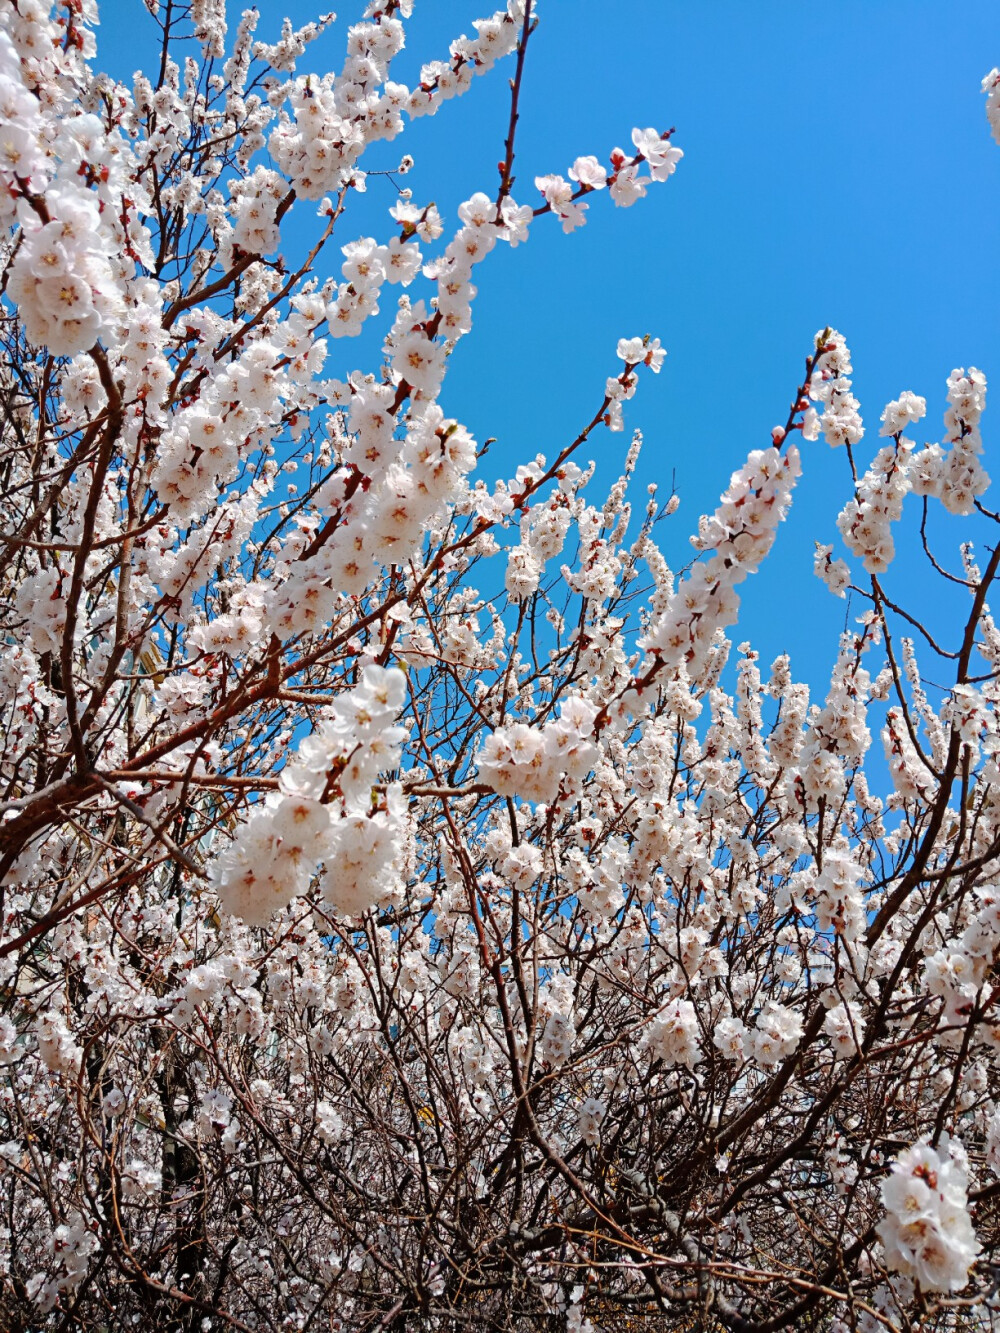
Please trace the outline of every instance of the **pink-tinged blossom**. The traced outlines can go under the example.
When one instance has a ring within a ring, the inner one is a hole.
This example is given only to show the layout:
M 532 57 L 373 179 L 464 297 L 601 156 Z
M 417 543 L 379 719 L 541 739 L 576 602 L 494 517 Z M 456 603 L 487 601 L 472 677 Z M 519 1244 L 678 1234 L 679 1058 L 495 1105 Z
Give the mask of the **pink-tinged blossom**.
M 500 234 L 513 248 L 528 239 L 528 228 L 533 216 L 533 211 L 530 205 L 519 205 L 508 195 L 501 203 L 501 217 L 502 225 Z
M 822 579 L 836 596 L 843 598 L 851 581 L 850 569 L 845 560 L 833 557 L 833 546 L 817 542 L 813 566 L 815 574 Z
M 616 165 L 615 174 L 609 179 L 609 189 L 614 204 L 619 207 L 630 207 L 639 199 L 646 196 L 650 178 L 640 177 L 640 164 L 625 165 L 622 151 L 618 148 L 613 155 L 613 162 L 617 154 L 620 160 Z
M 580 185 L 593 190 L 605 188 L 607 181 L 607 171 L 595 156 L 583 156 L 577 158 L 569 169 L 568 174 L 571 180 L 575 181 Z
M 667 136 L 661 135 L 653 128 L 641 129 L 633 129 L 631 137 L 637 152 L 647 162 L 652 179 L 658 181 L 666 180 L 676 169 L 677 164 L 683 156 L 683 152 L 672 144 Z
M 588 205 L 583 202 L 574 202 L 572 197 L 574 192 L 572 185 L 559 175 L 549 175 L 535 177 L 535 185 L 541 192 L 547 203 L 561 220 L 564 232 L 568 233 L 585 223 L 585 215 Z
M 617 345 L 617 356 L 630 365 L 645 364 L 655 373 L 659 373 L 667 353 L 661 346 L 659 339 L 651 339 L 647 336 L 643 338 L 620 339 Z

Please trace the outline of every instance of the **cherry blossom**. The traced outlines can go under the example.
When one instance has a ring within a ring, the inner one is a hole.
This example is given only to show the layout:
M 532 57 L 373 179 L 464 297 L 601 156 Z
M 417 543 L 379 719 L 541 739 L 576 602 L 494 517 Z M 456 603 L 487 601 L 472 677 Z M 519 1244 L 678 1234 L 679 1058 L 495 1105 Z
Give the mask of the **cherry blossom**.
M 163 44 L 127 84 L 103 74 L 93 0 L 0 6 L 0 205 L 4 223 L 0 439 L 0 1323 L 23 1328 L 578 1329 L 666 1319 L 734 1330 L 984 1328 L 995 1296 L 1000 1034 L 1000 636 L 991 607 L 1000 565 L 985 457 L 987 373 L 969 365 L 897 394 L 867 437 L 846 337 L 828 326 L 788 352 L 788 412 L 741 444 L 717 477 L 718 503 L 693 523 L 644 465 L 641 412 L 667 354 L 656 332 L 614 329 L 589 403 L 566 403 L 550 365 L 537 370 L 559 424 L 511 458 L 456 417 L 452 387 L 495 264 L 617 207 L 684 206 L 674 130 L 620 127 L 629 148 L 530 163 L 517 132 L 537 25 L 567 21 L 520 0 L 476 20 L 400 83 L 413 0 L 379 0 L 299 25 L 211 0 L 145 9 Z M 830 532 L 816 531 L 812 569 L 842 601 L 825 679 L 806 682 L 789 652 L 767 662 L 739 624 L 741 585 L 771 560 L 779 630 L 795 548 L 782 529 L 798 489 L 820 485 L 819 436 L 843 477 Z M 420 195 L 418 120 L 471 93 L 481 75 L 499 79 L 507 105 L 494 145 L 446 205 Z M 982 84 L 996 138 L 1000 87 L 995 69 Z M 615 269 L 626 300 L 647 256 Z M 928 406 L 945 414 L 940 439 L 924 439 Z

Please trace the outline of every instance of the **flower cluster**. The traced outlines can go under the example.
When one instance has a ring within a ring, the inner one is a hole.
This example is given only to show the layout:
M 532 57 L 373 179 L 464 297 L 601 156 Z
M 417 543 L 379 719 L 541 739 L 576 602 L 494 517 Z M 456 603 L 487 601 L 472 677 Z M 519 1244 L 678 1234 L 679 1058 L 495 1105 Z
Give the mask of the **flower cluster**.
M 1000 145 L 1000 69 L 994 67 L 982 81 L 982 90 L 986 97 L 986 113 L 995 141 Z
M 569 180 L 556 173 L 535 177 L 536 188 L 542 193 L 547 207 L 560 218 L 564 232 L 568 233 L 585 224 L 588 205 L 581 201 L 584 195 L 607 187 L 615 205 L 628 207 L 645 195 L 651 181 L 665 181 L 674 171 L 684 153 L 671 143 L 669 134 L 662 135 L 653 128 L 641 129 L 632 130 L 632 141 L 636 151 L 631 159 L 617 146 L 610 157 L 612 169 L 610 173 L 594 156 L 579 156 L 568 170 Z M 644 161 L 648 166 L 650 175 L 644 178 L 638 173 Z
M 47 184 L 51 166 L 41 139 L 43 123 L 37 97 L 25 83 L 19 54 L 6 30 L 0 26 L 0 220 L 6 225 L 12 225 L 17 219 L 17 200 L 23 193 L 41 194 Z
M 574 992 L 573 980 L 569 975 L 560 972 L 551 977 L 541 992 L 539 999 L 540 1052 L 543 1060 L 557 1068 L 571 1059 L 576 1034 Z
M 817 439 L 820 429 L 831 447 L 857 444 L 864 435 L 864 427 L 859 411 L 860 404 L 852 392 L 850 353 L 841 334 L 835 330 L 826 330 L 824 342 L 814 366 L 808 389 L 808 396 L 812 401 L 821 405 L 822 413 L 817 409 L 809 409 L 803 420 L 803 437 L 808 440 Z
M 549 804 L 554 803 L 561 793 L 568 794 L 586 777 L 593 767 L 599 752 L 592 739 L 598 710 L 591 701 L 581 698 L 570 698 L 560 704 L 559 718 L 537 728 L 523 723 L 511 723 L 494 731 L 487 736 L 477 758 L 480 779 L 504 796 L 519 795 L 528 800 Z
M 902 710 L 893 706 L 887 711 L 885 727 L 882 732 L 883 745 L 891 776 L 897 795 L 903 800 L 924 798 L 935 784 L 933 771 L 926 758 L 918 752 L 911 729 L 907 725 Z
M 91 1258 L 99 1248 L 99 1239 L 78 1214 L 67 1222 L 56 1225 L 51 1231 L 47 1248 L 52 1266 L 52 1276 L 41 1270 L 27 1282 L 28 1295 L 37 1305 L 43 1315 L 55 1308 L 61 1296 L 71 1297 L 84 1282 L 88 1274 Z
M 831 592 L 842 598 L 846 596 L 846 591 L 851 581 L 850 568 L 844 560 L 833 556 L 834 545 L 816 542 L 813 568 L 816 575 L 824 581 Z
M 700 1031 L 694 1005 L 688 1000 L 674 999 L 662 1008 L 651 1021 L 643 1039 L 643 1046 L 653 1060 L 661 1061 L 667 1066 L 681 1065 L 692 1068 L 701 1060 L 699 1045 Z
M 63 81 L 65 90 L 54 99 L 58 107 L 79 75 L 77 53 L 92 40 L 86 26 L 74 27 L 74 42 L 63 44 L 59 23 L 49 20 L 42 6 L 29 6 L 21 13 L 15 8 L 0 25 L 0 221 L 19 229 L 6 276 L 6 295 L 17 305 L 28 340 L 58 356 L 71 356 L 89 349 L 99 340 L 113 343 L 124 311 L 123 280 L 131 276 L 135 259 L 153 264 L 148 231 L 137 210 L 148 202 L 143 183 L 127 178 L 135 157 L 117 128 L 110 130 L 97 115 L 79 108 L 54 118 L 53 105 L 38 96 L 39 81 Z M 92 5 L 76 7 L 87 23 L 97 19 Z
M 228 184 L 232 201 L 233 226 L 232 241 L 242 251 L 263 256 L 273 253 L 279 248 L 280 240 L 278 209 L 288 187 L 279 173 L 259 165 L 252 173 Z
M 967 1284 L 969 1270 L 980 1250 L 969 1216 L 967 1162 L 961 1143 L 945 1140 L 945 1156 L 923 1140 L 900 1153 L 880 1190 L 887 1215 L 877 1228 L 888 1268 L 916 1279 L 925 1292 L 957 1292 Z
M 584 1142 L 592 1146 L 597 1146 L 600 1142 L 600 1126 L 607 1112 L 607 1104 L 596 1097 L 587 1097 L 580 1106 L 578 1116 L 578 1128 L 580 1136 Z
M 100 224 L 97 201 L 86 191 L 54 185 L 46 194 L 47 221 L 30 216 L 22 223 L 22 240 L 9 274 L 8 293 L 18 304 L 28 337 L 37 345 L 46 345 L 54 355 L 72 355 L 90 348 L 97 340 L 111 332 L 123 308 L 108 255 L 114 251 Z
M 850 1058 L 860 1053 L 865 1034 L 865 1022 L 859 1005 L 853 1001 L 845 1001 L 829 1008 L 824 1019 L 823 1030 L 830 1039 L 835 1058 Z
M 300 745 L 296 755 L 281 775 L 281 794 L 269 797 L 238 831 L 233 843 L 217 858 L 212 878 L 225 909 L 254 925 L 265 925 L 273 912 L 307 890 L 321 862 L 325 867 L 323 897 L 342 915 L 358 917 L 391 889 L 391 874 L 406 836 L 405 804 L 398 786 L 389 786 L 381 800 L 372 800 L 372 787 L 380 774 L 397 766 L 407 730 L 395 723 L 406 694 L 405 676 L 400 670 L 367 666 L 359 685 L 339 697 L 336 706 Z
M 799 1013 L 787 1005 L 770 1001 L 757 1016 L 754 1027 L 747 1040 L 747 1053 L 762 1069 L 772 1069 L 793 1054 L 803 1033 L 803 1023 Z
M 859 482 L 855 497 L 847 503 L 838 518 L 838 527 L 848 548 L 863 560 L 866 569 L 873 574 L 883 573 L 892 561 L 895 553 L 890 525 L 901 517 L 904 498 L 910 487 L 909 458 L 912 442 L 898 435 L 893 444 L 880 449 L 871 466 Z
M 435 112 L 444 101 L 467 90 L 474 73 L 484 73 L 517 45 L 523 14 L 523 0 L 509 0 L 508 8 L 476 23 L 477 37 L 462 37 L 452 44 L 449 61 L 432 62 L 422 67 L 416 90 L 388 79 L 389 64 L 404 46 L 404 24 L 388 10 L 378 11 L 373 21 L 356 24 L 350 29 L 347 59 L 340 75 L 296 77 L 287 95 L 292 115 L 284 114 L 269 140 L 269 151 L 303 198 L 317 199 L 351 185 L 362 185 L 363 177 L 356 173 L 355 164 L 368 143 L 395 138 L 403 129 L 403 111 L 413 118 Z
M 979 496 L 988 488 L 990 480 L 980 462 L 983 446 L 979 424 L 985 405 L 987 382 L 985 374 L 974 367 L 954 369 L 948 377 L 948 406 L 944 418 L 946 431 L 945 448 L 931 443 L 914 456 L 912 463 L 913 489 L 916 494 L 939 497 L 949 512 L 963 516 L 971 513 Z
M 751 453 L 742 469 L 734 473 L 714 515 L 700 519 L 698 535 L 690 540 L 697 551 L 709 557 L 695 564 L 690 574 L 681 582 L 641 643 L 645 651 L 671 663 L 685 662 L 692 677 L 702 668 L 718 630 L 735 622 L 740 603 L 734 587 L 757 569 L 773 544 L 776 529 L 787 511 L 793 486 L 801 471 L 800 453 L 793 444 L 782 455 L 776 447 Z
M 284 115 L 269 139 L 269 149 L 280 170 L 290 179 L 299 195 L 314 200 L 354 182 L 354 165 L 369 139 L 392 138 L 402 127 L 400 112 L 409 99 L 409 89 L 387 81 L 389 63 L 404 45 L 403 25 L 399 20 L 383 15 L 378 22 L 358 24 L 352 29 L 347 62 L 339 79 L 331 74 L 319 79 L 312 76 L 296 77 L 287 95 L 293 116 Z

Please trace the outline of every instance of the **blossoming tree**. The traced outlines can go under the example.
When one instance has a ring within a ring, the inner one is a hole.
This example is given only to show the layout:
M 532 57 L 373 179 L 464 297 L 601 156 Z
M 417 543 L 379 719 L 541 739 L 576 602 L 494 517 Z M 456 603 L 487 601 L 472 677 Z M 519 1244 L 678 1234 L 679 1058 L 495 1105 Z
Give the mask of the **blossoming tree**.
M 389 77 L 413 0 L 374 0 L 347 35 L 343 68 L 323 78 L 296 75 L 296 63 L 327 20 L 259 42 L 254 10 L 228 35 L 223 0 L 149 6 L 163 33 L 156 72 L 127 86 L 96 72 L 91 0 L 0 2 L 0 210 L 3 216 L 0 508 L 0 1324 L 9 1329 L 611 1329 L 627 1327 L 856 1330 L 987 1327 L 1000 1243 L 1000 982 L 999 634 L 989 609 L 1000 544 L 954 570 L 925 543 L 931 574 L 965 603 L 956 640 L 941 643 L 882 586 L 904 503 L 995 522 L 980 456 L 986 378 L 973 367 L 950 373 L 942 443 L 908 439 L 927 404 L 907 391 L 883 411 L 880 449 L 867 455 L 845 339 L 828 327 L 817 336 L 784 422 L 741 466 L 693 540 L 696 560 L 677 575 L 658 542 L 675 500 L 629 507 L 637 435 L 608 494 L 597 497 L 587 445 L 622 426 L 627 402 L 665 355 L 655 338 L 625 338 L 575 437 L 506 480 L 489 479 L 480 446 L 442 404 L 449 351 L 471 331 L 475 268 L 537 226 L 580 227 L 588 205 L 630 206 L 673 173 L 682 153 L 656 128 L 513 194 L 519 90 L 536 15 L 531 0 L 511 0 L 406 86 Z M 816 573 L 865 605 L 818 703 L 780 656 L 766 673 L 748 644 L 727 672 L 740 583 L 768 555 L 803 465 L 797 441 L 824 438 L 849 457 L 840 555 L 818 546 Z M 402 188 L 379 236 L 351 239 L 366 150 L 457 96 L 502 59 L 511 70 L 511 111 L 497 188 L 472 195 L 449 220 Z M 348 341 L 384 315 L 378 364 L 352 371 Z M 1000 72 L 983 81 L 993 133 L 1000 139 Z M 868 762 L 874 728 L 886 758 Z

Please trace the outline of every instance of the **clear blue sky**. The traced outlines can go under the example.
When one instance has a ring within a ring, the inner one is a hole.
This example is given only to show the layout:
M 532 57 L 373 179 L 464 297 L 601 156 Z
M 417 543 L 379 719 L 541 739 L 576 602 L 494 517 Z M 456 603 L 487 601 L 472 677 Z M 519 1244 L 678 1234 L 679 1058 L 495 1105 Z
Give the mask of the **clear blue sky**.
M 675 478 L 683 501 L 664 544 L 675 568 L 691 557 L 687 538 L 749 449 L 768 444 L 770 427 L 783 419 L 815 330 L 829 322 L 843 332 L 854 354 L 855 384 L 869 430 L 858 457 L 868 464 L 884 403 L 906 388 L 928 397 L 928 419 L 917 428 L 918 441 L 941 438 L 945 378 L 953 366 L 975 364 L 994 377 L 993 398 L 1000 394 L 998 219 L 1000 215 L 1000 152 L 987 127 L 979 81 L 1000 59 L 1000 8 L 995 0 L 842 0 L 834 6 L 699 0 L 626 6 L 603 0 L 540 0 L 540 24 L 529 51 L 515 164 L 517 201 L 537 203 L 534 175 L 567 170 L 575 155 L 628 147 L 631 126 L 676 127 L 675 141 L 687 154 L 675 176 L 629 210 L 614 209 L 607 195 L 591 197 L 588 226 L 567 237 L 551 217 L 536 221 L 528 245 L 497 249 L 478 270 L 474 331 L 454 356 L 441 401 L 481 439 L 497 436 L 493 468 L 502 475 L 540 450 L 551 457 L 592 414 L 621 335 L 655 333 L 670 351 L 661 376 L 646 376 L 626 414 L 626 433 L 594 437 L 612 476 L 635 425 L 647 438 L 638 498 L 646 481 Z M 819 687 L 829 671 L 845 609 L 811 573 L 813 540 L 836 541 L 835 517 L 849 494 L 846 458 L 821 442 L 808 446 L 793 512 L 762 572 L 743 587 L 744 617 L 735 638 L 750 637 L 766 658 L 790 650 L 795 674 Z M 377 154 L 384 166 L 410 151 L 417 163 L 407 181 L 419 203 L 434 199 L 451 225 L 457 205 L 477 189 L 494 191 L 507 121 L 510 61 Z M 393 76 L 413 84 L 422 61 L 446 55 L 448 43 L 490 8 L 467 0 L 418 0 Z M 148 59 L 142 33 L 154 31 L 138 0 L 103 0 L 98 63 L 121 76 Z M 372 180 L 365 209 L 343 235 L 389 235 L 390 182 Z M 345 0 L 337 25 L 310 51 L 309 68 L 339 67 L 347 25 L 361 15 L 362 3 Z M 901 563 L 893 583 L 911 608 L 931 605 L 938 592 L 915 561 Z M 331 374 L 368 366 L 359 348 L 335 342 Z M 273 40 L 287 5 L 265 0 L 259 36 Z M 1000 479 L 1000 459 L 992 458 L 994 406 L 983 419 L 987 467 Z M 960 526 L 941 523 L 942 550 L 955 565 Z M 299 23 L 314 12 L 296 0 L 291 15 Z

